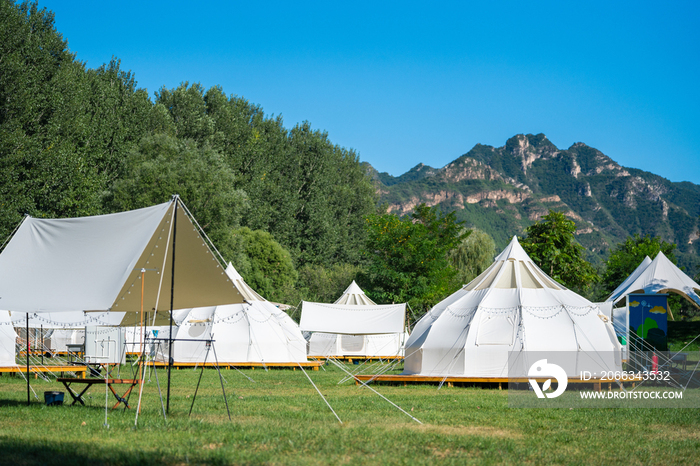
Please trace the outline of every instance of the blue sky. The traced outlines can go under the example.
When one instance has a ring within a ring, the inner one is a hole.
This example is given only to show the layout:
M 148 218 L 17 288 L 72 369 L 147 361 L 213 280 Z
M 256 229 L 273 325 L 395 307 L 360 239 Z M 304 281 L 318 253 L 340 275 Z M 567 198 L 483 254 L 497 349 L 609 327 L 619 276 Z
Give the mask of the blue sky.
M 262 107 L 267 115 L 282 115 L 287 128 L 307 119 L 313 127 L 327 131 L 332 142 L 355 150 L 378 170 L 400 175 L 419 163 L 441 168 L 479 143 L 498 146 L 517 133 L 544 133 L 560 149 L 580 141 L 598 149 L 622 165 L 654 172 L 671 180 L 700 182 L 700 2 L 683 1 L 665 2 L 473 2 L 231 2 L 127 1 L 111 2 L 48 0 L 38 3 L 56 13 L 56 25 L 78 58 L 94 68 L 116 56 L 151 95 L 162 86 L 172 88 L 184 81 L 199 82 L 206 88 L 219 84 L 227 94 L 239 95 Z

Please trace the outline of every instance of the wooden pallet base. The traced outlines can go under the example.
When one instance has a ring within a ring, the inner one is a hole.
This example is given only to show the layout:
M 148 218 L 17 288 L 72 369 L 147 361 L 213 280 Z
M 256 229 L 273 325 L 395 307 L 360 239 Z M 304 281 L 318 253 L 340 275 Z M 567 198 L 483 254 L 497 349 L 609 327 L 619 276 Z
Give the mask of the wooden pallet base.
M 391 383 L 403 385 L 421 383 L 445 383 L 449 388 L 457 384 L 498 384 L 498 389 L 507 388 L 508 383 L 528 383 L 529 378 L 488 377 L 465 377 L 453 376 L 447 377 L 394 374 L 388 375 L 354 375 L 356 385 L 367 381 Z M 613 384 L 599 379 L 582 380 L 576 376 L 568 379 L 568 384 L 593 384 L 595 389 L 599 391 L 606 385 L 609 391 L 613 388 Z M 549 378 L 535 378 L 539 382 L 544 382 Z M 635 385 L 635 381 L 631 379 L 628 383 Z
M 219 363 L 218 366 L 221 369 L 246 369 L 265 368 L 269 369 L 288 368 L 295 370 L 301 366 L 303 368 L 318 371 L 321 365 L 323 365 L 323 361 L 308 361 L 310 362 L 290 363 L 267 363 L 253 362 L 231 363 Z M 178 370 L 182 368 L 196 368 L 204 366 L 205 367 L 212 368 L 217 366 L 217 363 L 174 363 L 172 367 Z M 149 362 L 146 366 L 154 366 L 160 368 L 167 368 L 168 364 L 164 362 Z
M 324 361 L 328 359 L 352 363 L 356 361 L 399 361 L 405 358 L 402 356 L 357 356 L 353 355 L 335 356 L 331 356 L 309 355 L 308 358 L 313 360 Z
M 70 372 L 78 374 L 80 377 L 84 377 L 87 370 L 85 366 L 74 365 L 58 366 L 33 366 L 29 365 L 29 372 L 34 374 L 34 378 L 38 378 L 38 373 L 59 373 Z M 11 366 L 9 367 L 0 367 L 0 374 L 5 373 L 27 373 L 27 366 Z

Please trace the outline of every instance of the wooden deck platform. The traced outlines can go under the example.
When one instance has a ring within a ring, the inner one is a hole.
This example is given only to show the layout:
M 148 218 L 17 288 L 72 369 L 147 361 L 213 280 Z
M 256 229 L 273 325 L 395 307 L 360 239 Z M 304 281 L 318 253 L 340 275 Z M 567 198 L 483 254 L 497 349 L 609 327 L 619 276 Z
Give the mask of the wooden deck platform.
M 410 383 L 445 383 L 448 387 L 452 387 L 455 383 L 462 384 L 498 384 L 498 388 L 501 390 L 504 384 L 507 388 L 508 383 L 528 383 L 529 378 L 487 377 L 465 377 L 453 376 L 447 377 L 394 374 L 387 375 L 354 375 L 356 385 L 371 380 L 375 382 L 381 382 L 407 385 Z M 596 379 L 582 380 L 577 377 L 572 377 L 568 379 L 568 383 L 573 384 L 593 384 L 598 391 L 603 385 L 607 384 L 609 391 L 612 387 L 613 382 Z M 544 382 L 552 377 L 544 377 L 542 378 L 534 378 L 539 382 Z M 634 384 L 642 378 L 636 380 L 627 380 L 624 382 Z
M 324 361 L 327 359 L 333 359 L 337 361 L 342 361 L 352 363 L 356 361 L 364 362 L 362 361 L 399 361 L 405 358 L 402 356 L 359 356 L 355 355 L 333 356 L 329 356 L 309 355 L 308 358 L 313 360 Z
M 81 377 L 85 377 L 85 373 L 87 372 L 87 367 L 83 365 L 51 365 L 37 366 L 29 365 L 29 372 L 34 374 L 35 378 L 38 378 L 38 373 L 59 373 L 70 372 L 78 374 Z M 27 366 L 11 366 L 7 367 L 0 367 L 0 374 L 5 373 L 22 373 L 26 374 L 27 370 Z
M 295 370 L 301 366 L 305 369 L 311 369 L 317 371 L 323 365 L 323 361 L 308 361 L 310 362 L 291 363 L 262 363 L 258 362 L 224 363 L 218 363 L 219 368 L 228 370 L 233 368 L 238 369 L 244 369 L 266 368 L 270 369 L 289 368 Z M 182 368 L 209 367 L 213 368 L 217 366 L 217 364 L 208 362 L 204 364 L 202 363 L 181 363 L 173 363 L 173 368 L 178 370 Z M 150 367 L 154 365 L 159 368 L 167 368 L 168 364 L 164 362 L 150 362 L 146 365 Z

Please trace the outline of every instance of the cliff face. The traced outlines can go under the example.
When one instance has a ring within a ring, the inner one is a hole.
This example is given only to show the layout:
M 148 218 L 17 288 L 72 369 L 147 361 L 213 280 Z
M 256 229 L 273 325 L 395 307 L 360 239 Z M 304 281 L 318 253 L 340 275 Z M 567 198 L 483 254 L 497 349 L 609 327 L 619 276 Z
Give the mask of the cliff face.
M 694 274 L 699 244 L 700 186 L 690 183 L 674 183 L 651 173 L 623 167 L 601 152 L 582 143 L 577 143 L 565 150 L 560 150 L 543 135 L 521 134 L 510 138 L 503 147 L 477 145 L 467 153 L 439 169 L 421 164 L 398 178 L 372 170 L 381 202 L 386 203 L 390 212 L 406 215 L 418 204 L 437 205 L 448 211 L 456 211 L 458 218 L 491 234 L 499 246 L 504 246 L 513 235 L 522 235 L 525 228 L 552 209 L 563 212 L 577 224 L 577 240 L 589 250 L 593 261 L 603 260 L 615 244 L 634 234 L 659 236 L 678 245 L 680 260 Z

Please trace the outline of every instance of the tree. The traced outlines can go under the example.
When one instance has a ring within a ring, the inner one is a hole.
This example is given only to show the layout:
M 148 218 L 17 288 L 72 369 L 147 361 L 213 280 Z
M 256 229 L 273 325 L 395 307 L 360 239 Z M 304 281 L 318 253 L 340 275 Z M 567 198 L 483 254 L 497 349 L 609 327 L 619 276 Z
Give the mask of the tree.
M 223 162 L 220 153 L 207 147 L 201 148 L 192 140 L 179 140 L 167 135 L 159 134 L 144 137 L 138 146 L 129 153 L 122 176 L 113 184 L 105 202 L 112 211 L 130 210 L 165 202 L 174 194 L 178 193 L 197 221 L 215 243 L 218 238 L 232 228 L 238 227 L 248 202 L 245 193 L 233 187 L 235 180 L 234 172 Z
M 95 70 L 87 70 L 67 48 L 67 43 L 55 29 L 53 13 L 39 8 L 35 2 L 16 3 L 8 0 L 0 0 L 0 199 L 0 236 L 5 237 L 25 213 L 35 216 L 70 217 L 104 213 L 101 196 L 118 174 L 126 154 L 150 129 L 152 105 L 145 90 L 137 89 L 132 73 L 122 71 L 116 59 Z
M 599 280 L 597 272 L 589 262 L 584 259 L 585 249 L 575 241 L 574 233 L 576 229 L 575 223 L 562 213 L 550 210 L 542 219 L 526 229 L 527 237 L 521 240 L 521 245 L 535 263 L 546 273 L 554 279 L 565 286 L 579 292 L 585 292 L 591 285 Z
M 480 230 L 474 228 L 467 231 L 469 233 L 455 249 L 451 250 L 449 256 L 453 266 L 457 271 L 457 283 L 461 285 L 468 283 L 475 278 L 491 265 L 496 254 L 496 248 L 494 240 L 486 233 Z
M 306 264 L 298 270 L 299 277 L 297 281 L 296 288 L 299 294 L 297 302 L 302 299 L 307 301 L 331 303 L 338 299 L 346 289 L 358 275 L 362 269 L 358 266 L 350 264 L 334 264 L 328 267 L 320 265 Z
M 272 301 L 284 302 L 295 284 L 298 275 L 294 267 L 290 253 L 281 246 L 269 233 L 259 230 L 254 230 L 244 227 L 230 232 L 231 240 L 230 244 L 237 244 L 246 257 L 245 264 L 236 264 L 238 271 L 252 288 L 265 298 Z M 230 257 L 226 248 L 222 248 L 222 255 Z
M 451 291 L 451 283 L 457 272 L 448 259 L 449 252 L 459 244 L 468 234 L 462 229 L 461 222 L 456 222 L 454 212 L 445 215 L 436 207 L 431 208 L 421 203 L 409 217 L 400 218 L 393 214 L 372 214 L 365 218 L 368 237 L 364 255 L 368 263 L 367 271 L 359 275 L 358 280 L 370 298 L 380 303 L 408 302 L 414 310 L 424 312 Z
M 668 243 L 657 237 L 643 236 L 636 234 L 627 238 L 624 242 L 619 244 L 614 248 L 605 264 L 605 268 L 602 278 L 602 287 L 607 296 L 619 286 L 640 264 L 646 256 L 653 260 L 659 252 L 663 252 L 675 265 L 677 261 L 674 254 L 677 245 Z
M 184 83 L 174 90 L 160 89 L 156 103 L 167 109 L 175 125 L 177 136 L 191 138 L 201 146 L 207 146 L 220 152 L 226 164 L 237 174 L 235 186 L 246 191 L 253 203 L 243 222 L 245 226 L 270 232 L 292 255 L 298 267 L 308 263 L 327 266 L 337 263 L 359 263 L 359 252 L 366 238 L 361 219 L 375 208 L 375 192 L 370 179 L 363 169 L 355 152 L 333 145 L 325 132 L 312 129 L 308 121 L 285 130 L 281 117 L 266 118 L 262 109 L 237 96 L 228 97 L 219 86 L 205 91 L 199 84 Z

